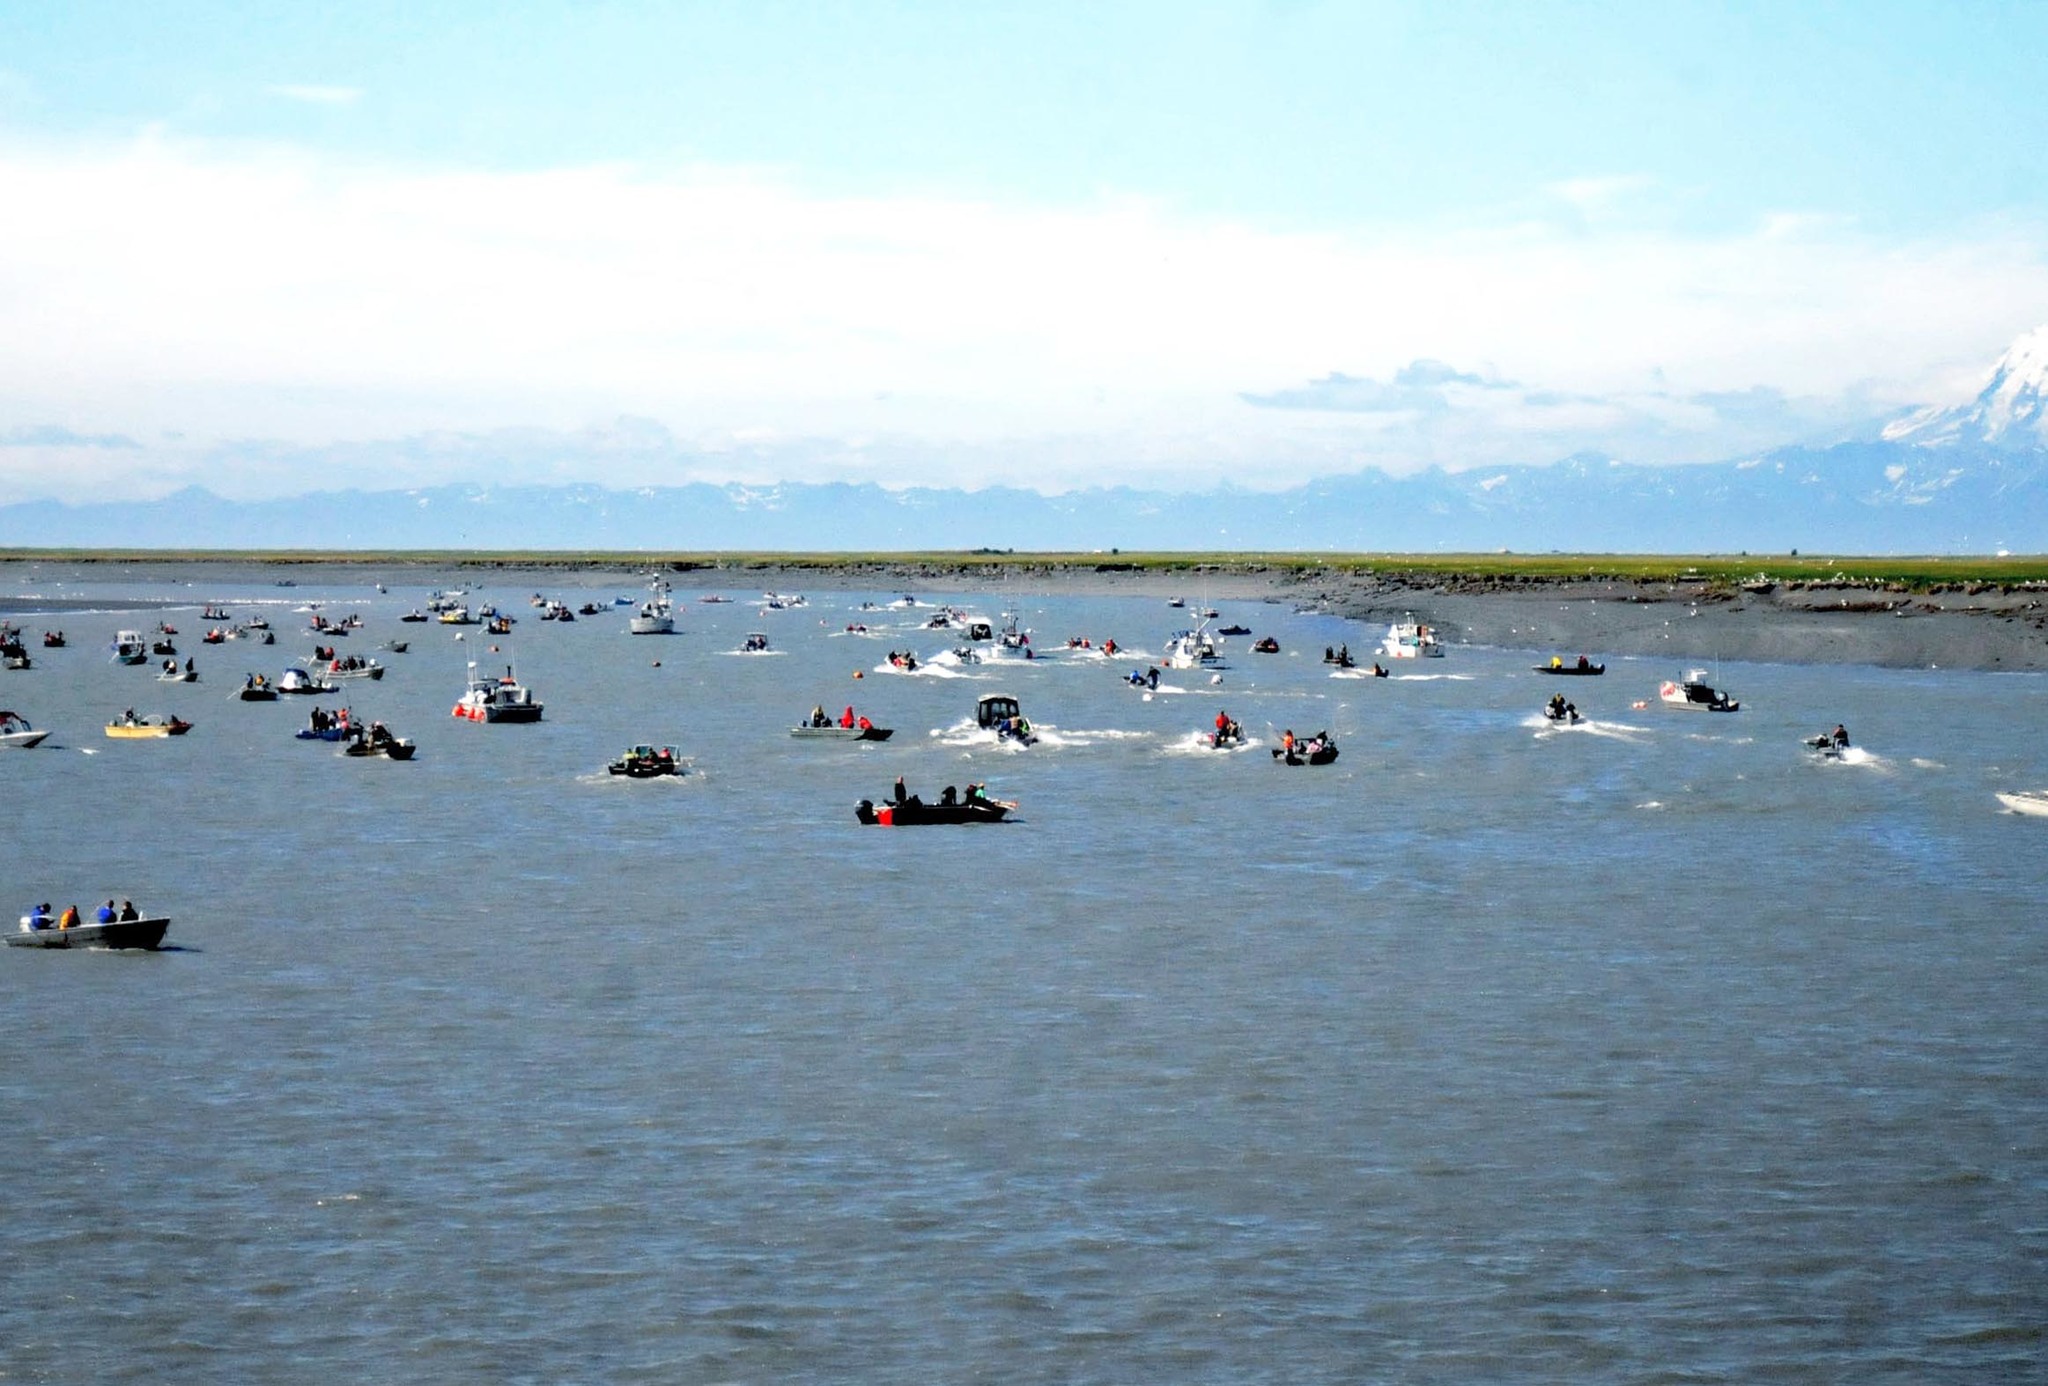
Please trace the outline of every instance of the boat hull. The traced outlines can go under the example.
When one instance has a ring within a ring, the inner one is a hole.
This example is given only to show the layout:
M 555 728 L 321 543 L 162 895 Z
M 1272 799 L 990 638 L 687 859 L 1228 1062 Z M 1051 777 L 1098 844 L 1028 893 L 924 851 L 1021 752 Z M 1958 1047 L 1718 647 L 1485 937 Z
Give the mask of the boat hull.
M 82 923 L 69 929 L 50 927 L 31 931 L 25 928 L 7 936 L 8 945 L 18 947 L 54 949 L 130 949 L 153 950 L 159 947 L 170 923 L 168 916 L 106 923 Z
M 2005 807 L 2014 812 L 2029 816 L 2048 817 L 2048 792 L 1997 792 L 1996 797 Z
M 0 747 L 8 747 L 20 749 L 26 749 L 34 747 L 41 743 L 50 733 L 46 731 L 25 731 L 0 734 Z
M 825 727 L 798 726 L 790 729 L 790 735 L 795 738 L 846 741 L 885 741 L 893 736 L 893 728 L 870 727 L 866 728 L 847 728 L 834 725 Z
M 878 806 L 863 798 L 856 806 L 856 817 L 861 824 L 872 826 L 913 826 L 1002 822 L 1013 805 L 1002 801 L 980 799 L 952 804 L 927 804 L 914 799 L 904 803 L 884 803 Z
M 1572 665 L 1560 665 L 1556 666 L 1544 665 L 1532 666 L 1536 673 L 1557 676 L 1601 676 L 1606 672 L 1605 664 L 1591 664 L 1583 667 Z
M 104 730 L 108 737 L 116 739 L 156 739 L 182 735 L 189 731 L 192 724 L 174 719 L 168 723 L 142 722 L 133 724 L 115 723 L 107 725 Z

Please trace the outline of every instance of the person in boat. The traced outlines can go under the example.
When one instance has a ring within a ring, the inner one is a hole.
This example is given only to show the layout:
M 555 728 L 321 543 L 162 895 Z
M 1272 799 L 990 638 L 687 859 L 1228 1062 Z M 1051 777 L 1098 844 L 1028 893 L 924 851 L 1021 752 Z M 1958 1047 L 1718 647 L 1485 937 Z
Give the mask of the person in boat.
M 1220 740 L 1226 736 L 1232 724 L 1226 710 L 1220 710 L 1215 720 L 1216 737 Z
M 1282 745 L 1285 755 L 1291 757 L 1295 754 L 1296 746 L 1296 738 L 1291 729 L 1285 729 L 1282 734 Z
M 1160 670 L 1155 666 L 1151 666 L 1148 670 L 1146 681 L 1149 689 L 1156 691 L 1160 676 Z
M 942 807 L 953 807 L 958 802 L 956 786 L 948 785 L 942 791 L 939 802 Z
M 1324 660 L 1325 663 L 1335 663 L 1335 658 L 1334 648 L 1326 645 Z
M 31 931 L 45 930 L 51 927 L 50 905 L 45 901 L 32 907 L 28 916 L 28 926 Z
M 59 918 L 57 927 L 61 930 L 67 930 L 78 926 L 80 922 L 79 910 L 75 904 L 70 904 Z
M 1114 656 L 1118 649 L 1117 643 L 1112 637 L 1103 641 L 1102 650 L 1105 656 Z
M 125 922 L 131 922 L 139 919 L 139 914 L 132 901 L 124 899 L 118 914 L 118 920 Z
M 96 921 L 100 923 L 107 923 L 114 922 L 117 918 L 117 910 L 111 897 L 96 910 Z
M 903 776 L 897 776 L 893 788 L 893 802 L 900 805 L 908 802 L 908 796 Z
M 1847 749 L 1851 743 L 1844 724 L 1837 724 L 1830 736 L 1831 744 L 1837 749 Z
M 1590 662 L 1587 656 L 1582 654 L 1577 657 L 1576 667 L 1582 671 L 1590 667 Z
M 1545 710 L 1547 717 L 1552 720 L 1564 720 L 1566 705 L 1563 694 L 1553 694 L 1548 703 Z
M 857 724 L 853 707 L 848 704 L 839 722 L 841 728 L 852 728 Z
M 808 725 L 814 728 L 823 728 L 829 724 L 821 704 L 814 706 L 813 711 L 810 715 Z
M 1551 659 L 1551 668 L 1555 670 L 1564 667 L 1560 656 L 1553 655 Z
M 863 715 L 857 719 L 856 725 L 859 731 L 866 732 L 872 730 L 874 725 L 867 716 Z
M 1338 664 L 1343 667 L 1351 667 L 1353 662 L 1348 650 L 1348 642 L 1339 646 L 1337 657 Z
M 132 707 L 125 710 L 122 719 L 122 724 L 130 726 L 137 725 L 139 718 Z
M 1374 677 L 1387 677 L 1387 672 L 1376 660 L 1372 669 L 1372 673 Z

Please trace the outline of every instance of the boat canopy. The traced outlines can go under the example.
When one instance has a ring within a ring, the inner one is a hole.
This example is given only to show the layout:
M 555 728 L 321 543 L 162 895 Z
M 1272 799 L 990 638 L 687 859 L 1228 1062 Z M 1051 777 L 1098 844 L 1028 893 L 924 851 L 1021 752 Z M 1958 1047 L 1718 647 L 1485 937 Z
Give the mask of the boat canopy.
M 983 728 L 991 727 L 1004 720 L 1016 720 L 1022 713 L 1016 697 L 1004 694 L 986 694 L 977 699 L 977 724 Z

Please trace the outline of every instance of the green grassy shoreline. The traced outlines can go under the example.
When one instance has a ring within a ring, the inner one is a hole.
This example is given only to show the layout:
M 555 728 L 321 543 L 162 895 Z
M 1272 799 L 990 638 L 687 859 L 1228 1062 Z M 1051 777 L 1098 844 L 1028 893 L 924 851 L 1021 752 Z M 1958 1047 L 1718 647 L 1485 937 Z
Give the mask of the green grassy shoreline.
M 1704 583 L 1713 586 L 1759 581 L 1850 584 L 1923 592 L 1957 584 L 2005 587 L 2048 585 L 2048 555 L 1992 556 L 1900 556 L 1521 554 L 1442 554 L 1247 552 L 1080 553 L 1076 552 L 946 551 L 871 552 L 446 550 L 156 550 L 99 548 L 95 549 L 0 549 L 0 562 L 99 565 L 230 563 L 275 566 L 374 566 L 449 569 L 565 569 L 707 571 L 881 572 L 927 576 L 1020 574 L 1036 572 L 1239 573 L 1311 578 L 1323 575 L 1370 576 L 1392 581 Z

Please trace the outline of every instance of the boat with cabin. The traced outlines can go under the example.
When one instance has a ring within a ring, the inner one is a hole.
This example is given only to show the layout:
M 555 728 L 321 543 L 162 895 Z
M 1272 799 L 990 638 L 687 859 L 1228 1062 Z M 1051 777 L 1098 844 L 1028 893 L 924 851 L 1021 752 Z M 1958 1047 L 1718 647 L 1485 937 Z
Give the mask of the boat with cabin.
M 1707 683 L 1708 673 L 1705 669 L 1693 669 L 1688 672 L 1683 680 L 1668 680 L 1661 684 L 1658 696 L 1663 706 L 1683 710 L 1718 712 L 1737 712 L 1741 704 Z
M 112 657 L 115 662 L 126 665 L 140 665 L 149 659 L 148 643 L 138 631 L 124 630 L 118 632 L 111 648 Z
M 532 691 L 518 682 L 509 663 L 502 677 L 479 675 L 475 661 L 470 661 L 468 688 L 452 709 L 452 716 L 470 721 L 490 723 L 530 723 L 542 720 L 544 704 L 533 697 Z
M 1032 746 L 1038 739 L 1028 719 L 1022 714 L 1020 704 L 1013 695 L 992 693 L 980 696 L 976 704 L 976 723 L 980 728 L 994 732 L 999 740 L 1012 742 L 1021 746 Z
M 635 635 L 665 635 L 674 633 L 673 599 L 670 584 L 663 578 L 657 577 L 650 583 L 650 594 L 629 620 L 629 633 Z
M 1411 617 L 1407 620 L 1391 624 L 1381 643 L 1382 650 L 1389 658 L 1400 659 L 1443 656 L 1444 649 L 1433 626 L 1417 622 Z

